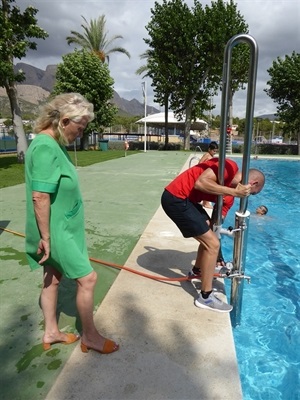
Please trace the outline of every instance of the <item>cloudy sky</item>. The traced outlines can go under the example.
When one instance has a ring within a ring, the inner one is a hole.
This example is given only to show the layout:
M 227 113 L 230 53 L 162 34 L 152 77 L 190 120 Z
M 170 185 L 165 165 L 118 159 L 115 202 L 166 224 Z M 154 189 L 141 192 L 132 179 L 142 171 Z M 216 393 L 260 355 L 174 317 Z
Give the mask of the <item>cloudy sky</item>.
M 123 39 L 118 40 L 113 44 L 126 48 L 132 56 L 129 60 L 126 55 L 116 53 L 111 55 L 109 64 L 112 77 L 115 81 L 114 88 L 120 96 L 129 100 L 135 98 L 142 102 L 142 77 L 135 74 L 136 69 L 143 65 L 144 61 L 140 60 L 140 56 L 147 48 L 143 38 L 147 37 L 146 27 L 151 17 L 150 9 L 154 7 L 154 0 L 101 0 L 97 1 L 81 0 L 16 0 L 16 4 L 23 10 L 29 5 L 35 6 L 39 11 L 37 15 L 39 26 L 46 30 L 50 36 L 44 41 L 38 41 L 38 51 L 30 51 L 22 61 L 35 66 L 44 70 L 48 65 L 61 63 L 63 55 L 72 51 L 75 46 L 68 46 L 66 39 L 71 30 L 81 32 L 82 16 L 89 20 L 105 14 L 108 36 L 122 35 Z M 300 0 L 237 0 L 238 9 L 249 27 L 249 32 L 257 42 L 259 50 L 258 68 L 255 107 L 255 115 L 269 114 L 276 112 L 276 106 L 263 90 L 269 77 L 267 70 L 276 58 L 291 54 L 294 50 L 300 53 Z M 245 117 L 246 91 L 242 91 L 235 96 L 234 103 L 234 116 Z M 153 97 L 151 89 L 151 81 L 146 77 L 147 97 L 147 104 L 159 107 L 153 103 Z M 220 96 L 213 100 L 216 106 L 215 115 L 220 114 Z M 186 3 L 190 6 L 194 5 L 194 0 L 187 0 Z M 210 4 L 210 1 L 203 0 L 202 5 Z

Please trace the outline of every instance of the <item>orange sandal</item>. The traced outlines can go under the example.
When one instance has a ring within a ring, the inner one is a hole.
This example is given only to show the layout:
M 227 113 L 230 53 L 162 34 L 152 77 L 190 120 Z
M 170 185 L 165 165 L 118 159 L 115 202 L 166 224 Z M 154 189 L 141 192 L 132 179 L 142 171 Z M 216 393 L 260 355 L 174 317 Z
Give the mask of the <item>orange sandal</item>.
M 82 342 L 81 343 L 81 348 L 82 352 L 86 353 L 90 350 L 93 350 L 99 353 L 104 354 L 109 354 L 114 352 L 118 350 L 119 349 L 119 345 L 115 343 L 115 342 L 108 339 L 105 339 L 104 345 L 102 351 L 101 350 L 97 350 L 91 347 L 89 347 Z
M 52 344 L 59 343 L 65 344 L 66 345 L 71 344 L 79 340 L 80 338 L 80 336 L 72 333 L 66 333 L 67 339 L 65 340 L 59 340 L 49 343 L 47 343 L 43 342 L 43 348 L 45 351 L 50 349 Z

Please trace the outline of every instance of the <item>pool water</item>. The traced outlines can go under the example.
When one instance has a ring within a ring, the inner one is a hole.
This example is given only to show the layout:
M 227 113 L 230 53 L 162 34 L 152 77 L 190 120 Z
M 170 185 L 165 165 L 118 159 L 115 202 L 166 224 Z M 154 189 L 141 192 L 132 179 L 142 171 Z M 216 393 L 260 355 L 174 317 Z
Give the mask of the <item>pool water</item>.
M 268 160 L 259 160 L 250 161 L 250 168 L 257 168 L 263 171 L 266 177 L 266 183 L 262 192 L 255 196 L 250 196 L 247 209 L 251 212 L 249 228 L 245 274 L 252 276 L 250 285 L 245 282 L 244 287 L 241 324 L 233 330 L 242 385 L 244 400 L 300 400 L 300 381 L 299 377 L 300 355 L 300 306 L 299 302 L 300 284 L 300 174 L 300 161 Z M 222 240 L 222 248 L 226 260 L 232 260 L 232 239 L 225 236 Z M 234 214 L 240 205 L 237 198 L 227 217 L 223 227 L 234 225 Z M 255 209 L 262 204 L 267 206 L 269 210 L 267 216 L 256 216 Z M 227 294 L 230 295 L 230 280 L 226 280 Z M 236 161 L 241 167 L 241 160 Z

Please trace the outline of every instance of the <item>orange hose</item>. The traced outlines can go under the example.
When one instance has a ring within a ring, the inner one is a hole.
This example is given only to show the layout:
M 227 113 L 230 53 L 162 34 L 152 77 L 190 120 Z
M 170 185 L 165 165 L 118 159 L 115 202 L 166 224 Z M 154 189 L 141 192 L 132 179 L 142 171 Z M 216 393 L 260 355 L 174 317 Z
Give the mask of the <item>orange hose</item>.
M 20 236 L 25 238 L 25 235 L 14 231 L 10 230 L 6 228 L 0 227 L 0 229 L 9 233 L 11 233 L 15 235 Z
M 90 257 L 89 259 L 94 262 L 108 266 L 110 266 L 121 270 L 122 269 L 135 274 L 151 279 L 161 281 L 187 281 L 191 279 L 187 276 L 180 278 L 169 278 L 160 276 L 152 275 L 142 272 L 133 269 L 128 267 L 108 262 L 107 262 L 93 258 Z
M 186 281 L 190 281 L 191 279 L 190 277 L 186 276 L 179 278 L 170 278 L 159 276 L 153 275 L 138 271 L 128 267 L 98 259 L 90 257 L 89 256 L 89 260 L 96 263 L 111 267 L 122 270 L 126 270 L 127 271 L 147 278 L 158 281 L 165 281 L 174 282 L 176 281 L 181 282 Z M 9 233 L 25 238 L 25 235 L 8 229 L 0 226 L 0 229 Z M 214 274 L 214 277 L 222 277 L 222 275 L 220 274 Z M 198 275 L 193 277 L 193 279 L 202 278 L 200 277 L 202 276 Z

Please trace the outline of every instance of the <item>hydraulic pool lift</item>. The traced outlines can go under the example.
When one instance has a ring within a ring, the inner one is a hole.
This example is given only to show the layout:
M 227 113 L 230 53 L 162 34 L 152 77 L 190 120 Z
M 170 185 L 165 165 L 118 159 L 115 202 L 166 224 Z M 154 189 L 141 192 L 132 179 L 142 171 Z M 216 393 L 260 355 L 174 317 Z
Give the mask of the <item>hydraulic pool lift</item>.
M 219 153 L 219 164 L 218 179 L 220 184 L 224 185 L 224 171 L 226 152 L 226 145 L 227 127 L 229 111 L 229 102 L 231 86 L 231 69 L 232 51 L 235 46 L 241 43 L 246 43 L 250 48 L 250 56 L 248 82 L 247 93 L 245 135 L 242 165 L 242 184 L 248 184 L 248 179 L 251 149 L 252 133 L 257 71 L 258 57 L 258 47 L 256 41 L 252 36 L 245 34 L 239 34 L 232 37 L 228 42 L 225 48 L 224 54 L 222 96 Z M 230 312 L 232 327 L 240 325 L 244 282 L 245 278 L 249 283 L 251 278 L 245 275 L 245 267 L 248 229 L 249 225 L 250 213 L 247 209 L 248 199 L 247 197 L 240 199 L 239 209 L 235 214 L 235 224 L 233 229 L 226 229 L 222 228 L 222 196 L 218 196 L 217 209 L 217 217 L 214 229 L 219 238 L 224 234 L 231 236 L 234 240 L 232 268 L 228 276 L 231 280 L 231 295 L 230 302 L 234 309 Z

